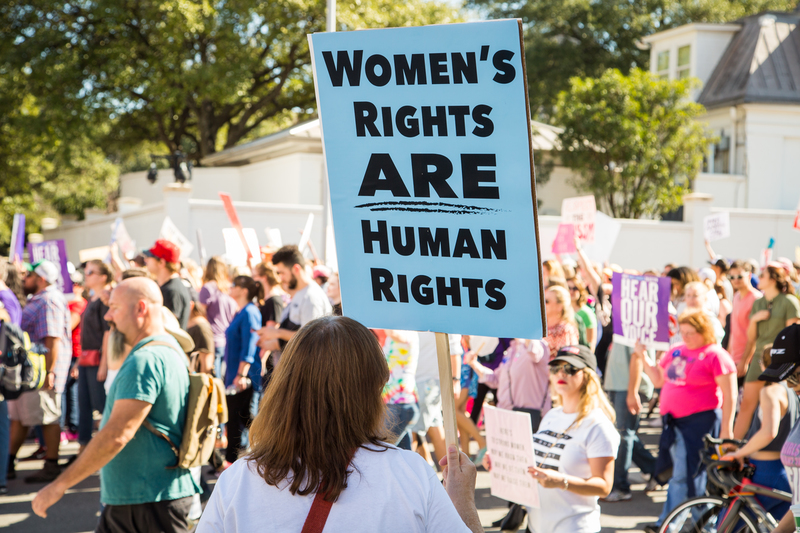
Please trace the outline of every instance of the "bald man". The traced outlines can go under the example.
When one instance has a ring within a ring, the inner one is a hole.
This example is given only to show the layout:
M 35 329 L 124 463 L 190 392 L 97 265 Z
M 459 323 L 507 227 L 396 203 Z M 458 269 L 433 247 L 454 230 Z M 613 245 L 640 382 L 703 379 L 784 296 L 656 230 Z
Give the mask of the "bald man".
M 182 351 L 174 338 L 165 331 L 161 313 L 163 302 L 160 290 L 153 280 L 140 277 L 123 281 L 112 292 L 105 318 L 132 349 L 125 359 L 108 394 L 100 430 L 76 461 L 54 481 L 39 492 L 32 503 L 33 510 L 38 516 L 46 517 L 47 509 L 59 500 L 67 490 L 100 469 L 101 479 L 101 500 L 105 506 L 96 530 L 103 533 L 117 531 L 157 531 L 181 533 L 189 530 L 188 513 L 193 495 L 200 492 L 200 488 L 187 469 L 167 469 L 176 463 L 176 456 L 166 441 L 141 426 L 145 419 L 174 443 L 180 445 L 186 415 L 189 381 L 185 358 L 175 356 Z

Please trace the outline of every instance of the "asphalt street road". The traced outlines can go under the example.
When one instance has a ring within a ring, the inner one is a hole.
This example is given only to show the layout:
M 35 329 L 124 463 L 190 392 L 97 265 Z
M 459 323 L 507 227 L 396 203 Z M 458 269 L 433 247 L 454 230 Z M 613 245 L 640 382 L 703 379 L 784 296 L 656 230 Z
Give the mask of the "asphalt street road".
M 51 509 L 46 520 L 32 514 L 30 502 L 43 484 L 31 485 L 24 483 L 25 476 L 41 467 L 43 461 L 30 461 L 17 464 L 18 478 L 8 482 L 9 495 L 0 497 L 0 530 L 18 533 L 77 533 L 92 532 L 99 516 L 99 479 L 97 475 L 92 476 L 69 491 L 62 500 Z M 646 482 L 634 467 L 630 473 L 633 484 L 633 499 L 627 502 L 602 503 L 602 517 L 603 533 L 618 531 L 640 531 L 645 524 L 655 521 L 665 497 L 664 491 L 642 493 Z M 495 532 L 499 529 L 489 527 L 492 522 L 504 516 L 507 510 L 506 502 L 490 495 L 489 474 L 481 470 L 478 476 L 476 499 L 482 522 L 488 531 Z M 655 449 L 659 428 L 645 426 L 642 430 L 647 448 Z M 61 447 L 62 460 L 77 452 L 77 443 L 69 443 Z M 27 456 L 35 450 L 34 444 L 26 444 L 18 456 Z M 216 479 L 210 475 L 204 475 L 210 485 Z

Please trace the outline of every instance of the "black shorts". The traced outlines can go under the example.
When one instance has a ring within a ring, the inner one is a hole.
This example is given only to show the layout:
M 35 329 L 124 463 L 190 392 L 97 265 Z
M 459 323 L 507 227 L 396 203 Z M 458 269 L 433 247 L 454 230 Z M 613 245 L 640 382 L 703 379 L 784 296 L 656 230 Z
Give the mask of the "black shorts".
M 188 515 L 192 502 L 192 496 L 181 499 L 130 505 L 105 505 L 95 532 L 99 533 L 189 533 Z

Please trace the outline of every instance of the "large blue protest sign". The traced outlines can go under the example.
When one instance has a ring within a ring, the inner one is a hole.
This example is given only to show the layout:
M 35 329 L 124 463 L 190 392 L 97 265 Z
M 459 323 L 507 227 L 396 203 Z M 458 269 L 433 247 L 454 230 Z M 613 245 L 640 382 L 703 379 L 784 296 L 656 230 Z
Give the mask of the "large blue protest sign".
M 344 313 L 370 327 L 377 327 L 507 337 L 541 338 L 543 334 L 543 306 L 526 80 L 519 20 L 317 34 L 310 36 L 316 90 L 329 183 Z
M 671 279 L 667 277 L 641 276 L 614 272 L 612 279 L 613 290 L 611 297 L 613 317 L 614 341 L 627 346 L 634 346 L 638 339 L 649 348 L 665 351 L 669 346 L 670 330 L 669 332 L 670 318 L 669 308 L 671 288 Z

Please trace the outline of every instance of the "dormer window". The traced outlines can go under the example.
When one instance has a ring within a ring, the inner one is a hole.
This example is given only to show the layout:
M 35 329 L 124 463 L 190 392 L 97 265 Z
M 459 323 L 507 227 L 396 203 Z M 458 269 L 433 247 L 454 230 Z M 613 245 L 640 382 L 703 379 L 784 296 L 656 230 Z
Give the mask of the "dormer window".
M 677 73 L 677 78 L 680 79 L 688 78 L 691 74 L 690 64 L 691 52 L 691 46 L 689 45 L 678 48 Z
M 658 52 L 657 57 L 657 74 L 660 79 L 669 79 L 669 49 L 664 51 Z

